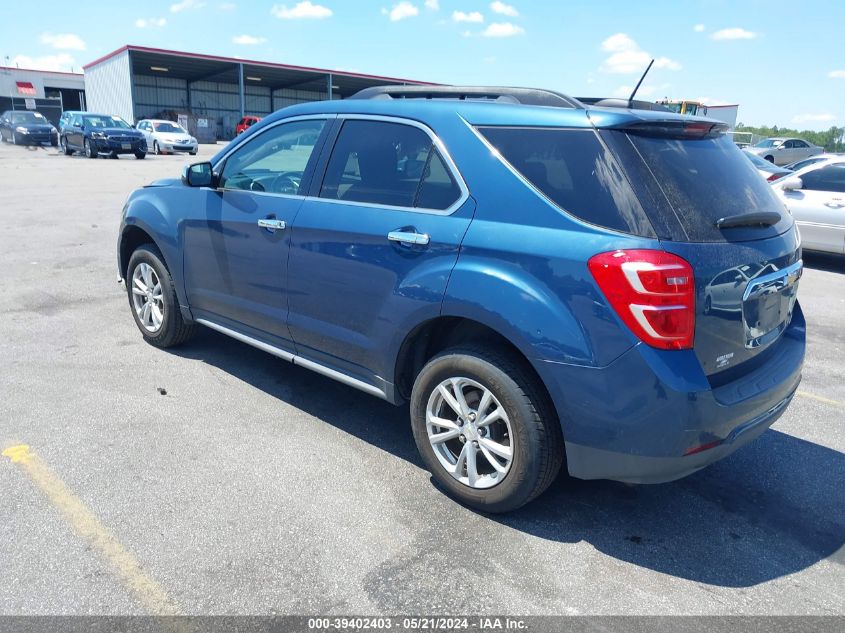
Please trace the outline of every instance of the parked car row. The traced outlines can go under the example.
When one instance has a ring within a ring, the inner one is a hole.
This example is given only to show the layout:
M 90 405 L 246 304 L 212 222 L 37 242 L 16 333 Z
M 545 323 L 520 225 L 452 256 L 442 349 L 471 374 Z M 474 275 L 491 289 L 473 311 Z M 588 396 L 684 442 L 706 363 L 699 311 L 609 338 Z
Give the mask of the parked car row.
M 823 148 L 814 145 L 803 139 L 795 138 L 768 138 L 745 150 L 779 166 L 789 164 L 824 152 Z

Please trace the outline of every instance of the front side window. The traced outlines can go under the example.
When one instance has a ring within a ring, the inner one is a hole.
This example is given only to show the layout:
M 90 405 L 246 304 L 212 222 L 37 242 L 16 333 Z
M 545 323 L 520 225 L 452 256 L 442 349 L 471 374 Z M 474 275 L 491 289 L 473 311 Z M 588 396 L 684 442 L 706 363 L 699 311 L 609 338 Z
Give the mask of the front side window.
M 461 197 L 460 187 L 427 133 L 414 126 L 382 121 L 350 120 L 345 122 L 333 149 L 320 192 L 320 198 L 402 207 L 446 210 Z
M 304 120 L 281 124 L 266 130 L 235 151 L 226 161 L 220 180 L 220 187 L 228 189 L 245 190 L 292 195 L 303 195 L 300 190 L 303 177 L 325 125 L 325 120 Z
M 835 164 L 810 171 L 802 176 L 802 189 L 845 193 L 845 164 Z

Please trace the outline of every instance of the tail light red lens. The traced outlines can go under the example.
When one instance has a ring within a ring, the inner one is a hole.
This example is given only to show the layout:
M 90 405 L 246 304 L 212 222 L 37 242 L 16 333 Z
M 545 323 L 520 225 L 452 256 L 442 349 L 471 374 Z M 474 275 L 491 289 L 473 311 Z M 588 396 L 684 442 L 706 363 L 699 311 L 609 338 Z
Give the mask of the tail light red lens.
M 588 262 L 588 267 L 606 298 L 621 319 L 640 340 L 656 348 L 674 350 L 693 348 L 695 321 L 694 278 L 692 267 L 686 260 L 664 251 L 639 249 L 641 250 L 619 250 L 595 255 Z

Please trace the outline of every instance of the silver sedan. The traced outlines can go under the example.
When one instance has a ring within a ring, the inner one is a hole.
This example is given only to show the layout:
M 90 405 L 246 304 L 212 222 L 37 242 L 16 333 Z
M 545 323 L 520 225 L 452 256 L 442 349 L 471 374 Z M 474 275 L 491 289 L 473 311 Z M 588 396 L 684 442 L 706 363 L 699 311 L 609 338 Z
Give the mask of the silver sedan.
M 176 122 L 164 120 L 145 119 L 138 122 L 135 127 L 145 134 L 148 150 L 154 154 L 180 152 L 187 152 L 193 156 L 198 152 L 198 140 L 192 136 L 181 126 Z
M 772 188 L 792 214 L 798 226 L 803 248 L 812 251 L 822 251 L 841 255 L 845 253 L 845 158 L 838 161 L 825 162 L 807 167 L 773 183 Z
M 746 150 L 763 158 L 777 165 L 784 165 L 825 152 L 823 148 L 814 145 L 803 139 L 778 137 L 765 139 Z

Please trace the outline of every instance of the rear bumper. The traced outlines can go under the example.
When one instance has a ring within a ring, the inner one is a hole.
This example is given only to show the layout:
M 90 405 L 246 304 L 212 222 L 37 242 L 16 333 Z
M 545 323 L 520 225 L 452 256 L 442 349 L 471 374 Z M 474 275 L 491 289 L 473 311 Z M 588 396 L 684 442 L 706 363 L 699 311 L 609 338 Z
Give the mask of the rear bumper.
M 772 344 L 755 368 L 730 382 L 711 384 L 693 351 L 662 351 L 640 344 L 631 349 L 609 366 L 602 368 L 590 368 L 543 362 L 538 369 L 548 386 L 562 424 L 569 472 L 572 476 L 585 479 L 609 479 L 638 483 L 658 483 L 678 479 L 727 456 L 765 431 L 782 415 L 800 383 L 805 347 L 805 322 L 800 306 L 796 305 L 791 324 L 776 342 Z
M 567 461 L 570 473 L 579 478 L 586 479 L 608 479 L 630 483 L 645 484 L 664 483 L 682 478 L 726 457 L 741 447 L 755 439 L 771 426 L 783 413 L 794 396 L 794 392 L 763 414 L 756 417 L 735 428 L 729 435 L 716 446 L 700 452 L 680 457 L 653 457 L 609 451 L 565 442 Z

